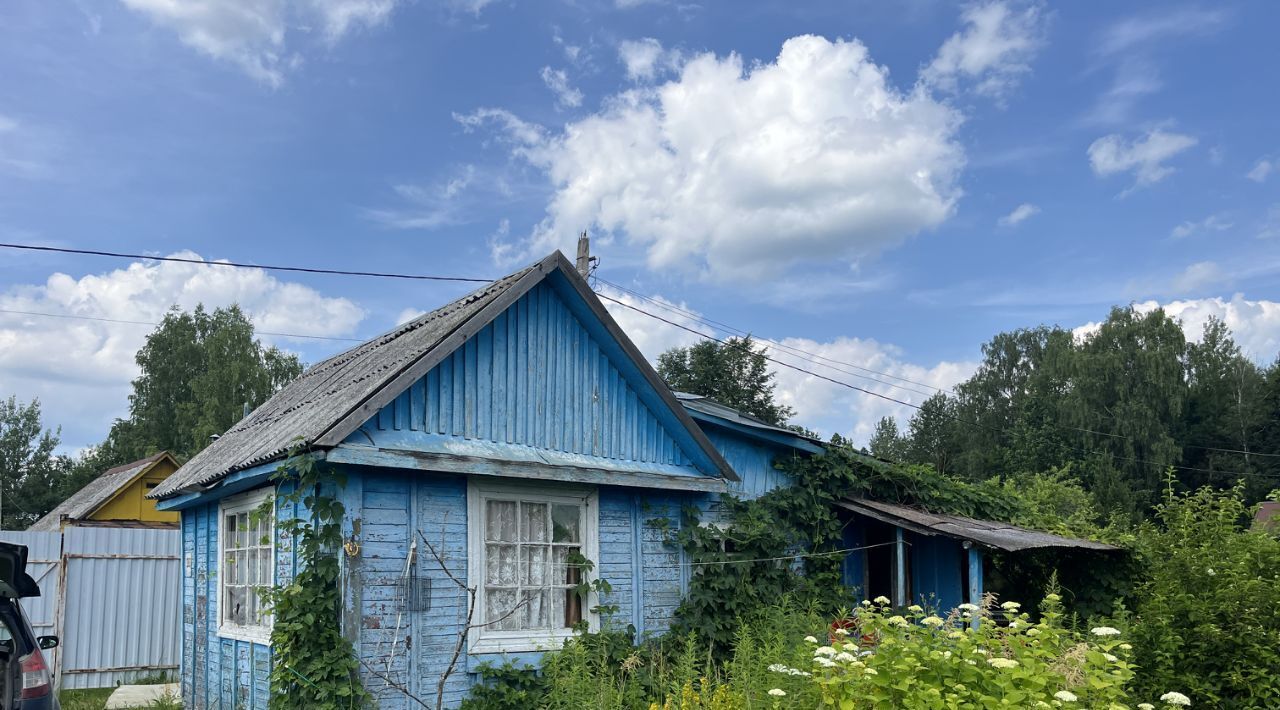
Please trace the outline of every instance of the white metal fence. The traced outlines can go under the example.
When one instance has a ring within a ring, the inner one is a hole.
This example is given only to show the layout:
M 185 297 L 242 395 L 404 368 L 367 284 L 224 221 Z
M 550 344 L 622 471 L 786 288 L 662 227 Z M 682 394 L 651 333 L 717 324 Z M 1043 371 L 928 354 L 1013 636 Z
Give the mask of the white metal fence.
M 42 590 L 40 597 L 21 600 L 23 607 L 37 635 L 58 635 L 61 643 L 55 652 L 46 652 L 59 687 L 74 688 L 108 687 L 156 672 L 176 675 L 180 642 L 181 539 L 179 530 L 96 527 L 68 527 L 62 532 L 0 532 L 0 540 L 28 546 L 28 571 Z

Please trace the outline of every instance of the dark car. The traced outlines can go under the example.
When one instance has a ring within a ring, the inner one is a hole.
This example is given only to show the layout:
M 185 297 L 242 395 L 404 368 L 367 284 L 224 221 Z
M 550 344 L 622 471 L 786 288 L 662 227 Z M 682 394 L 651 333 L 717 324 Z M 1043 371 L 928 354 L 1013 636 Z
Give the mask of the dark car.
M 59 644 L 56 636 L 36 636 L 19 603 L 20 598 L 40 596 L 39 588 L 26 571 L 27 550 L 25 546 L 0 542 L 0 670 L 0 710 L 59 710 L 59 704 L 53 691 L 49 667 L 41 650 L 54 648 Z

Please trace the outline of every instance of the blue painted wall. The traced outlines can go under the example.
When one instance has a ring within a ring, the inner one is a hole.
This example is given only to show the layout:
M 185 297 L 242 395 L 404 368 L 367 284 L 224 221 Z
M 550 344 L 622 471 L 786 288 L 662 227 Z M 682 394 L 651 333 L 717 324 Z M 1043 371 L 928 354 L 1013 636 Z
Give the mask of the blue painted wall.
M 646 386 L 626 376 L 550 285 L 543 283 L 532 290 L 394 400 L 346 440 L 351 444 L 434 451 L 440 437 L 518 445 L 600 459 L 662 465 L 672 474 L 701 475 L 676 439 L 685 437 L 662 423 L 666 417 L 646 404 Z
M 181 692 L 185 708 L 247 708 L 252 710 L 267 707 L 271 654 L 269 646 L 236 639 L 223 638 L 218 635 L 218 535 L 219 503 L 213 502 L 182 510 L 180 523 L 183 545 L 183 612 L 181 666 Z M 293 547 L 287 539 L 277 539 L 275 569 L 277 584 L 287 583 L 292 577 L 296 562 Z M 282 519 L 297 515 L 296 508 L 276 511 Z
M 411 613 L 404 611 L 398 584 L 405 570 L 409 546 L 421 532 L 441 551 L 455 576 L 467 579 L 467 525 L 466 480 L 463 476 L 410 473 L 351 466 L 347 474 L 362 487 L 359 558 L 351 563 L 355 602 L 360 610 L 356 641 L 361 657 L 369 661 L 419 697 L 434 696 L 435 683 L 450 658 L 465 621 L 466 594 L 452 583 L 420 542 L 416 565 L 418 577 L 431 579 L 431 610 Z M 669 626 L 686 584 L 681 551 L 667 543 L 664 534 L 649 521 L 666 517 L 670 526 L 677 527 L 684 496 L 604 486 L 599 493 L 599 555 L 596 572 L 611 583 L 612 591 L 601 603 L 618 606 L 616 614 L 605 622 L 621 627 L 632 624 L 643 634 L 659 633 Z M 476 666 L 484 662 L 502 663 L 502 655 L 466 655 L 446 687 L 446 699 L 450 705 L 460 702 L 475 679 Z M 366 676 L 366 681 L 385 709 L 413 706 L 381 679 Z M 518 660 L 536 663 L 538 654 L 521 654 Z

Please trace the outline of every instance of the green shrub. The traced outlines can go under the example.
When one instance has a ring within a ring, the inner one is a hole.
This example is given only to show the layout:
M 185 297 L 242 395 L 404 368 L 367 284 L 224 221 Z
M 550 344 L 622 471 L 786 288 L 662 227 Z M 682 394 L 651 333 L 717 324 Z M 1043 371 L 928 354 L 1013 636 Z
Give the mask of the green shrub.
M 1226 708 L 1280 708 L 1280 539 L 1249 528 L 1249 511 L 1243 501 L 1243 489 L 1239 486 L 1223 492 L 1207 488 L 1181 495 L 1169 494 L 1157 511 L 1157 522 L 1144 524 L 1139 531 L 1137 549 L 1146 574 L 1136 589 L 1131 631 L 1139 670 L 1135 689 L 1150 694 L 1166 688 L 1184 688 L 1198 705 Z

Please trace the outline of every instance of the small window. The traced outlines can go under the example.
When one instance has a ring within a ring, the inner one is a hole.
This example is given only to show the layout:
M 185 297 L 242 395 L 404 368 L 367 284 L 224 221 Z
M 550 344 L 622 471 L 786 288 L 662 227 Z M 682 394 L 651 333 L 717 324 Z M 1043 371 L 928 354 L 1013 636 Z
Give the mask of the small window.
M 262 642 L 269 638 L 271 620 L 262 603 L 260 592 L 274 584 L 274 542 L 273 515 L 260 515 L 256 511 L 271 494 L 271 488 L 228 499 L 220 507 L 219 542 L 219 635 Z
M 584 619 L 593 624 L 587 609 L 591 606 L 575 589 L 588 575 L 580 561 L 583 557 L 594 560 L 596 531 L 594 497 L 591 493 L 548 491 L 530 488 L 475 484 L 471 485 L 470 566 L 472 578 L 480 582 L 476 600 L 475 629 L 472 640 L 472 652 L 518 651 L 557 646 Z

